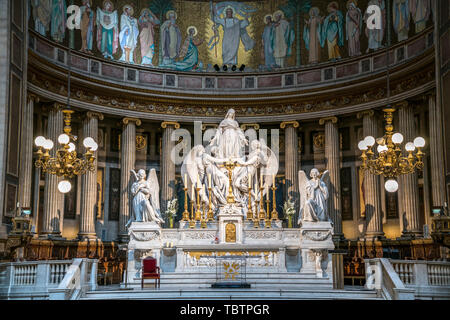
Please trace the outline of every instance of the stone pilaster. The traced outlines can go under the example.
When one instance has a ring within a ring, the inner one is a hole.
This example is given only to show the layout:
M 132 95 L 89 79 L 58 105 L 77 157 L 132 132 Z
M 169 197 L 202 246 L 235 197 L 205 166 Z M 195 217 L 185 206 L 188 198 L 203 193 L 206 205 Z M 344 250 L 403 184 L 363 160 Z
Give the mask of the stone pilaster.
M 409 174 L 400 176 L 398 182 L 400 187 L 398 191 L 398 199 L 403 203 L 399 207 L 403 210 L 399 212 L 402 218 L 399 220 L 402 222 L 401 229 L 403 231 L 403 235 L 408 236 L 414 236 L 421 235 L 422 232 L 419 221 L 419 207 L 418 180 L 417 173 L 416 172 Z M 414 113 L 412 106 L 408 106 L 408 103 L 404 102 L 399 107 L 398 116 L 399 122 L 399 132 L 403 134 L 404 138 L 403 146 L 408 142 L 412 142 L 416 136 L 415 130 Z
M 92 239 L 96 239 L 95 222 L 95 207 L 97 194 L 97 159 L 95 161 L 95 171 L 89 171 L 81 177 L 81 199 L 80 222 L 79 232 L 78 235 L 80 239 L 90 238 Z M 83 121 L 83 140 L 88 137 L 92 138 L 98 143 L 98 120 L 103 120 L 103 114 L 89 111 Z M 97 151 L 93 155 L 97 158 Z M 80 149 L 77 153 L 81 153 Z
M 330 177 L 329 204 L 329 216 L 333 222 L 334 238 L 343 238 L 342 226 L 340 180 L 340 145 L 339 132 L 337 124 L 338 119 L 335 117 L 320 118 L 319 125 L 325 125 L 325 158 L 327 170 L 329 170 Z
M 366 171 L 364 174 L 365 206 L 366 231 L 364 236 L 368 239 L 378 236 L 382 236 L 384 235 L 382 223 L 382 212 L 380 188 L 380 177 Z M 373 110 L 369 110 L 360 113 L 356 116 L 363 119 L 363 137 L 372 136 L 376 138 L 379 137 L 378 130 L 377 118 L 375 115 Z
M 64 196 L 58 189 L 58 184 L 62 179 L 55 175 L 46 173 L 45 176 L 44 199 L 43 218 L 42 229 L 40 233 L 41 235 L 56 236 L 56 237 L 61 236 L 61 231 L 62 221 L 64 217 L 63 206 Z M 48 118 L 47 138 L 53 141 L 54 145 L 53 149 L 50 152 L 51 157 L 55 156 L 56 151 L 59 147 L 58 140 L 59 135 L 63 133 L 63 117 L 62 106 L 56 105 L 50 110 Z
M 164 129 L 163 132 L 162 142 L 161 177 L 161 201 L 160 205 L 162 214 L 166 211 L 167 201 L 173 199 L 175 193 L 175 164 L 171 158 L 171 152 L 175 146 L 175 142 L 171 139 L 173 131 L 180 128 L 180 124 L 176 122 L 163 122 L 160 126 Z
M 285 129 L 285 170 L 286 188 L 285 199 L 286 201 L 290 199 L 295 203 L 295 212 L 298 212 L 299 199 L 298 180 L 298 136 L 297 131 L 300 124 L 296 121 L 287 121 L 280 124 L 281 129 Z M 297 221 L 298 217 L 294 217 L 294 221 Z
M 123 118 L 123 125 L 124 123 L 121 139 L 121 181 L 120 204 L 119 229 L 119 239 L 125 242 L 128 238 L 126 225 L 130 218 L 131 207 L 129 201 L 130 201 L 129 197 L 131 184 L 130 178 L 131 176 L 130 172 L 135 169 L 136 149 L 136 126 L 142 125 L 140 119 L 130 118 Z
M 429 147 L 431 167 L 431 182 L 432 206 L 443 206 L 445 201 L 445 190 L 444 167 L 444 156 L 443 158 L 444 151 L 442 127 L 442 114 L 440 104 L 436 102 L 436 95 L 433 94 L 428 96 L 429 112 L 429 142 Z
M 33 178 L 32 179 L 33 160 L 33 148 L 34 142 L 33 131 L 33 119 L 34 103 L 37 97 L 31 94 L 27 98 L 27 102 L 24 106 L 22 121 L 21 150 L 21 155 L 19 185 L 20 192 L 19 193 L 19 202 L 21 207 L 32 208 L 31 197 L 32 184 Z

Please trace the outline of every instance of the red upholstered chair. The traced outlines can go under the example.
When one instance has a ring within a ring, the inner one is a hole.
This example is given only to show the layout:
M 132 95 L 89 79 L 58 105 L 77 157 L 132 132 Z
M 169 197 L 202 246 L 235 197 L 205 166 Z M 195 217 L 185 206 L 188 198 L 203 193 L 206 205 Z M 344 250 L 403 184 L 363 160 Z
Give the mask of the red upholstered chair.
M 157 264 L 157 260 L 155 258 L 151 257 L 146 257 L 148 258 L 143 259 L 142 263 L 143 267 L 142 269 L 141 286 L 141 290 L 144 286 L 144 279 L 155 279 L 155 286 L 160 287 L 160 268 L 155 264 Z

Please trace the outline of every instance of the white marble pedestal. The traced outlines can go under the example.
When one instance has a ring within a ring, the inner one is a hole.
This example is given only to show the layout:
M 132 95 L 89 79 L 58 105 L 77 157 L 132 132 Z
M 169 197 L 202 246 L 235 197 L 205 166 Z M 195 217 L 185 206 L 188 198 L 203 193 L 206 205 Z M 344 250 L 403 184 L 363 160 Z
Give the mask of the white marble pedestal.
M 300 231 L 300 247 L 302 259 L 302 265 L 300 271 L 301 274 L 315 274 L 317 278 L 332 277 L 332 260 L 329 256 L 328 251 L 334 249 L 334 244 L 332 240 L 332 226 L 330 222 L 303 222 Z
M 237 206 L 233 204 L 229 204 L 219 209 L 218 219 L 219 231 L 219 243 L 223 244 L 225 243 L 230 244 L 234 243 L 238 244 L 242 244 L 243 240 L 243 213 L 242 208 Z M 234 236 L 227 236 L 227 232 L 230 234 L 234 233 L 228 229 L 232 229 L 233 224 L 235 229 Z M 235 239 L 230 241 L 230 238 Z

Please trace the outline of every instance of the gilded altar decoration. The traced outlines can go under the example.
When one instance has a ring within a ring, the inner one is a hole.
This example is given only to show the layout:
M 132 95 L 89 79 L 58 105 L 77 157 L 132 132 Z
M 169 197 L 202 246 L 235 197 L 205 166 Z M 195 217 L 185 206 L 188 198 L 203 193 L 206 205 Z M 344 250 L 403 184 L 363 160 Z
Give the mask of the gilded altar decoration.
M 236 225 L 233 223 L 228 223 L 227 225 L 226 223 L 225 231 L 226 235 L 225 236 L 225 242 L 232 242 L 232 243 L 236 242 Z
M 325 146 L 325 136 L 323 132 L 321 132 L 314 134 L 313 139 L 313 141 L 314 147 L 318 149 L 318 151 L 320 151 L 324 150 Z
M 236 280 L 236 278 L 239 274 L 240 270 L 240 264 L 237 262 L 225 262 L 223 263 L 224 271 L 224 278 L 225 280 L 229 279 L 232 280 Z
M 147 140 L 145 136 L 143 135 L 136 135 L 136 150 L 139 151 L 145 150 L 145 149 L 147 145 Z

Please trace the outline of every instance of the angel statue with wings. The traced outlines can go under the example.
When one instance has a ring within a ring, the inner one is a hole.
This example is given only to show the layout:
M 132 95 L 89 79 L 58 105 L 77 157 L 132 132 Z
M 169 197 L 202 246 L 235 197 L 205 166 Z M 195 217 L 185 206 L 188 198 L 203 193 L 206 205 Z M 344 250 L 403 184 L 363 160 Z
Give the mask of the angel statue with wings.
M 302 222 L 329 221 L 328 212 L 328 203 L 327 203 L 329 195 L 329 172 L 327 169 L 322 175 L 320 179 L 319 169 L 313 168 L 310 173 L 311 180 L 308 180 L 306 173 L 302 170 L 299 171 L 299 182 L 300 204 L 299 225 Z
M 159 185 L 155 169 L 151 169 L 147 180 L 145 170 L 141 169 L 137 173 L 133 170 L 131 170 L 136 180 L 131 186 L 132 204 L 132 212 L 133 214 L 126 226 L 128 227 L 132 222 L 150 222 L 154 221 L 159 224 L 164 223 L 164 220 L 161 218 L 159 200 Z

